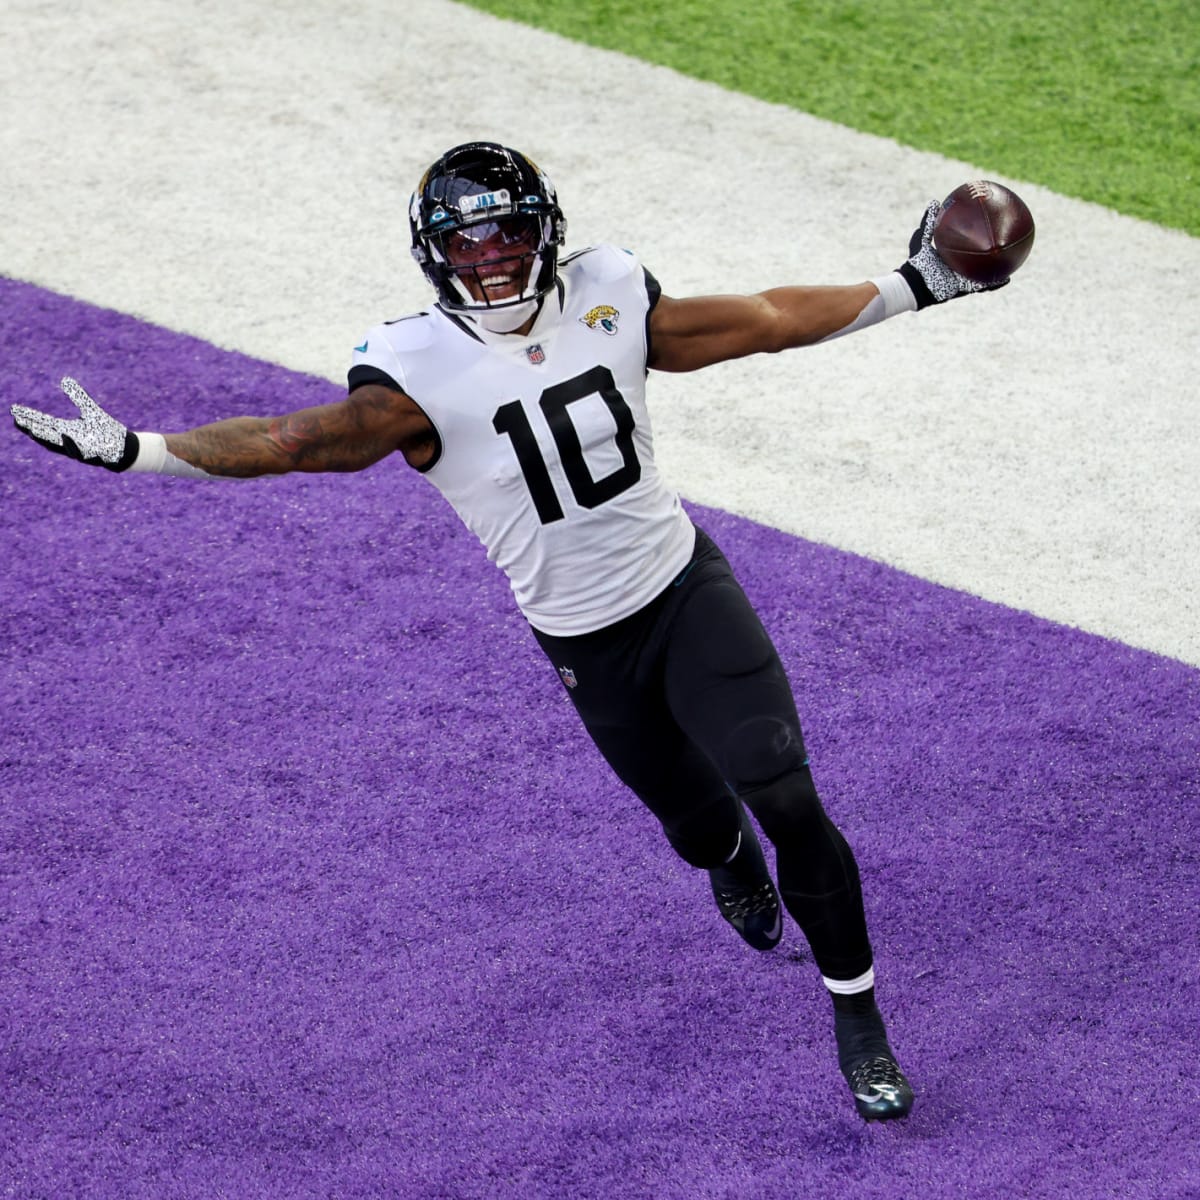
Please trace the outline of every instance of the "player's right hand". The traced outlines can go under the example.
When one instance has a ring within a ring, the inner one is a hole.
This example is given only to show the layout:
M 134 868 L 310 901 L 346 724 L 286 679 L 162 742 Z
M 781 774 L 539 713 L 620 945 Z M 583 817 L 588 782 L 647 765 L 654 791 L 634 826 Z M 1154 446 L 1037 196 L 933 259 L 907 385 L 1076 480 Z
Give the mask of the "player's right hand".
M 129 468 L 137 458 L 139 446 L 138 437 L 100 407 L 76 380 L 66 376 L 61 382 L 62 389 L 81 413 L 78 419 L 57 418 L 20 405 L 11 405 L 11 412 L 17 428 L 47 449 L 88 464 L 101 466 L 113 471 L 123 471 Z

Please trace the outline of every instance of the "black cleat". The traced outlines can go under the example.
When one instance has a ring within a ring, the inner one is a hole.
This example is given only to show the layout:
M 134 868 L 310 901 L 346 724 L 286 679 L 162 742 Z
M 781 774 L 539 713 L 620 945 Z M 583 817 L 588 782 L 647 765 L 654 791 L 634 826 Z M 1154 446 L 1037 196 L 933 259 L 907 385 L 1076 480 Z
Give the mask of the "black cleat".
M 782 937 L 782 914 L 777 890 L 770 877 L 760 844 L 744 810 L 741 815 L 738 847 L 731 861 L 709 871 L 714 896 L 721 915 L 751 947 L 761 951 L 772 950 Z
M 913 1089 L 899 1066 L 887 1039 L 881 1015 L 876 1007 L 870 1014 L 859 1015 L 835 1014 L 835 1028 L 840 1068 L 850 1087 L 858 1114 L 866 1121 L 883 1121 L 906 1117 L 912 1108 L 914 1097 Z
M 894 1058 L 889 1055 L 876 1056 L 860 1062 L 848 1072 L 847 1077 L 858 1113 L 865 1121 L 884 1121 L 906 1117 L 911 1109 L 914 1101 L 913 1089 Z

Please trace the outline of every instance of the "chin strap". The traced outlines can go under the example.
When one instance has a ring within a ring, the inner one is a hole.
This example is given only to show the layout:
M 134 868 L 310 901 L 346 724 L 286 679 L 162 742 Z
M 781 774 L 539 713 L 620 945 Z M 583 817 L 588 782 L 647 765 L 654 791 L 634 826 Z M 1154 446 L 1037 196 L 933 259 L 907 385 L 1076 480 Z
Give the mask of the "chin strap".
M 499 334 L 511 333 L 540 312 L 544 299 L 543 295 L 515 305 L 492 309 L 479 309 L 466 314 L 471 320 L 490 333 Z

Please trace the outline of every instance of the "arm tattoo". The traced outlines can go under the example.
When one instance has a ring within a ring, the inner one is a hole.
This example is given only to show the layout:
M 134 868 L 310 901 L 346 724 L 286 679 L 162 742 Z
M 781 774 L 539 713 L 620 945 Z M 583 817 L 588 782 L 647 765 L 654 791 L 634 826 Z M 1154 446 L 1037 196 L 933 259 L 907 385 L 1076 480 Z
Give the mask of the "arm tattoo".
M 399 448 L 400 441 L 413 432 L 389 420 L 395 401 L 387 395 L 373 398 L 369 395 L 332 405 L 298 411 L 273 419 L 249 417 L 232 418 L 178 434 L 166 435 L 168 449 L 178 457 L 215 475 L 252 476 L 293 471 L 354 471 L 368 466 Z M 428 424 L 417 414 L 416 425 Z
M 315 447 L 319 446 L 325 432 L 320 416 L 312 413 L 301 412 L 287 415 L 270 421 L 267 428 L 267 437 L 274 442 L 290 457 L 298 460 Z
M 266 430 L 267 439 L 281 452 L 290 469 L 317 471 L 352 471 L 368 466 L 397 447 L 388 444 L 371 425 L 366 408 L 360 404 L 345 402 L 333 408 L 295 412 L 269 421 Z M 379 411 L 380 406 L 371 406 L 374 411 Z
M 179 458 L 214 475 L 245 477 L 281 472 L 289 469 L 279 452 L 279 447 L 267 442 L 261 435 L 266 432 L 267 421 L 256 418 L 244 417 L 229 419 L 198 427 L 183 433 L 164 435 L 168 450 Z

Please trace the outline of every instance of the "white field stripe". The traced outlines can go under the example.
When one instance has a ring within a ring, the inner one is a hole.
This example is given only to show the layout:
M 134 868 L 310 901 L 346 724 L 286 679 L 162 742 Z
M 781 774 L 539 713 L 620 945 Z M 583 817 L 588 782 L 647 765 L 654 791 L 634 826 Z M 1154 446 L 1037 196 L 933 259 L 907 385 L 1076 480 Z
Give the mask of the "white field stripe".
M 435 0 L 332 0 L 213 7 L 186 0 L 58 5 L 9 0 L 0 69 L 4 119 L 0 134 L 0 271 L 296 368 L 341 380 L 352 348 L 368 325 L 427 304 L 428 294 L 408 255 L 405 201 L 422 168 L 444 147 L 480 135 L 508 141 L 530 152 L 556 178 L 574 245 L 609 239 L 636 249 L 672 295 L 863 279 L 897 266 L 925 201 L 988 171 L 925 154 Z M 999 295 L 954 303 L 824 347 L 653 381 L 661 463 L 684 494 L 988 598 L 1200 664 L 1200 406 L 1194 368 L 1200 346 L 1200 241 L 1007 179 L 1028 199 L 1039 223 L 1035 253 L 1015 283 Z M 128 396 L 98 397 L 131 424 L 139 424 L 136 374 Z M 46 363 L 50 406 L 62 364 Z

